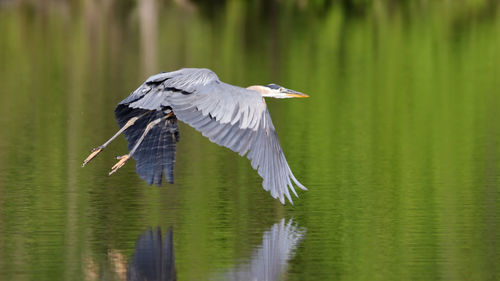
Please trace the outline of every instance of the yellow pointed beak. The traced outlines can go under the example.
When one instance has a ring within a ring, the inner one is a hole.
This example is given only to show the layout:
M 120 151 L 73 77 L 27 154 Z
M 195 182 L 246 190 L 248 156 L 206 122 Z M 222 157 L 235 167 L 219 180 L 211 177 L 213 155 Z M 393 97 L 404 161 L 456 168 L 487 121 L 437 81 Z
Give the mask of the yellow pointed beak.
M 288 94 L 288 96 L 299 98 L 307 98 L 310 97 L 306 94 Z
M 310 97 L 306 94 L 291 90 L 289 90 L 289 92 L 285 94 L 290 97 L 302 98 L 306 98 Z

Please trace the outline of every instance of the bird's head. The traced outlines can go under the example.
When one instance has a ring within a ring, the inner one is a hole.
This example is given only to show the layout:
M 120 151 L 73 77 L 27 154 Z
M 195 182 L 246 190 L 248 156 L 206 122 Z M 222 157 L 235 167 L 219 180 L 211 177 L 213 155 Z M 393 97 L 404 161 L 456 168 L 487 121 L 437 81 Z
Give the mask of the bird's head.
M 257 91 L 258 92 L 264 97 L 283 98 L 305 98 L 309 97 L 309 96 L 303 93 L 288 89 L 276 84 L 269 84 L 265 86 L 256 85 L 258 86 L 252 86 L 248 87 L 248 89 Z

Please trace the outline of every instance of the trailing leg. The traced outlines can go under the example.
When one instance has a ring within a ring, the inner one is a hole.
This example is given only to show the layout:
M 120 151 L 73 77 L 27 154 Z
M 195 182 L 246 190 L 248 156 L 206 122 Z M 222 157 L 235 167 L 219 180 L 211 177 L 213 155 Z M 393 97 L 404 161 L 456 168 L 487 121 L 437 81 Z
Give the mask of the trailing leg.
M 103 149 L 117 137 L 124 131 L 131 126 L 139 119 L 148 113 L 149 111 L 138 116 L 130 118 L 124 126 L 119 130 L 108 140 L 102 145 L 97 147 L 93 149 L 92 150 L 90 154 L 84 161 L 82 165 L 82 167 L 83 167 L 99 154 Z
M 109 173 L 109 175 L 113 174 L 125 164 L 135 152 L 142 142 L 149 131 L 155 126 L 172 115 L 173 114 L 168 114 L 160 118 L 158 118 L 150 122 L 146 127 L 143 133 L 137 141 L 132 149 L 128 154 L 118 157 L 119 161 L 114 165 Z

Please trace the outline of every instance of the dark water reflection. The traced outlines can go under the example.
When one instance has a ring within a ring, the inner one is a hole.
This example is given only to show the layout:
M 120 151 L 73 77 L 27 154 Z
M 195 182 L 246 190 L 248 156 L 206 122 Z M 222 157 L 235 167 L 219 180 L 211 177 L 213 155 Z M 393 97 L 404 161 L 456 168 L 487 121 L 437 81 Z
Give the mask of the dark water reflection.
M 150 226 L 158 226 L 167 233 L 170 226 L 174 231 L 175 266 L 178 280 L 202 280 L 248 274 L 259 265 L 251 260 L 264 253 L 263 236 L 272 237 L 272 225 L 286 217 L 308 231 L 286 260 L 285 280 L 500 280 L 500 217 L 500 78 L 500 1 L 332 1 L 352 4 L 321 5 L 325 1 L 219 1 L 217 6 L 197 6 L 198 1 L 87 1 L 0 1 L 0 280 L 126 280 L 127 265 L 133 261 L 136 240 Z M 113 112 L 115 106 L 151 74 L 187 66 L 212 68 L 224 82 L 244 86 L 274 82 L 311 95 L 309 99 L 267 101 L 286 158 L 296 177 L 308 187 L 292 205 L 282 205 L 261 188 L 261 179 L 245 159 L 212 143 L 191 128 L 179 122 L 181 141 L 176 145 L 175 183 L 149 187 L 136 173 L 133 160 L 111 177 L 106 176 L 116 157 L 127 152 L 127 141 L 121 136 L 84 170 L 79 166 L 91 147 L 101 143 L 117 130 Z
M 177 276 L 175 268 L 175 263 L 173 237 L 173 231 L 171 227 L 166 231 L 162 241 L 161 228 L 157 227 L 155 230 L 150 229 L 142 233 L 138 239 L 135 245 L 134 253 L 127 267 L 127 280 L 136 281 L 152 281 L 156 280 L 161 281 L 170 281 L 177 280 Z

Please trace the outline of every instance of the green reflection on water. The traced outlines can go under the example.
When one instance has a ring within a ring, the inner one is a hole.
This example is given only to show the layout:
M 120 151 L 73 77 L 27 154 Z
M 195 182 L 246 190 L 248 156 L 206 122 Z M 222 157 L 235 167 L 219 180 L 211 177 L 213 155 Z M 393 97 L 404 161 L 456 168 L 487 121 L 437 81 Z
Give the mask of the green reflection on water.
M 439 3 L 431 5 L 411 4 L 387 8 L 376 4 L 358 14 L 336 5 L 320 12 L 313 4 L 304 10 L 285 2 L 282 7 L 261 7 L 254 2 L 228 1 L 220 13 L 205 15 L 202 10 L 144 1 L 117 9 L 90 1 L 81 7 L 59 4 L 43 8 L 13 4 L 0 6 L 0 131 L 0 280 L 121 279 L 139 234 L 150 226 L 173 227 L 178 280 L 199 280 L 231 268 L 241 260 L 248 259 L 268 228 L 283 217 L 290 217 L 308 233 L 298 247 L 284 280 L 494 280 L 499 278 L 499 152 L 500 27 L 499 6 L 492 1 L 470 1 L 465 5 Z M 243 86 L 273 82 L 310 94 L 311 99 L 267 101 L 291 170 L 311 190 L 301 193 L 294 206 L 282 206 L 259 187 L 261 181 L 245 159 L 213 144 L 187 126 L 182 126 L 176 166 L 176 184 L 150 188 L 136 176 L 132 162 L 111 178 L 105 174 L 126 147 L 123 137 L 83 170 L 79 166 L 91 147 L 101 143 L 116 130 L 113 107 L 150 74 L 185 67 L 211 67 L 223 81 Z

